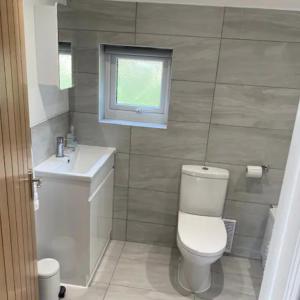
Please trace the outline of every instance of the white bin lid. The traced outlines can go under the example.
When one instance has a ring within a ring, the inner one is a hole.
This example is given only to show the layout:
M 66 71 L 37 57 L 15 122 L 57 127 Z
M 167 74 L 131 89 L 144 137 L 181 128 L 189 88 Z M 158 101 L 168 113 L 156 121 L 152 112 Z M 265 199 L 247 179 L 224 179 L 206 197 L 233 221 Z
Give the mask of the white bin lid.
M 55 275 L 59 272 L 60 266 L 57 260 L 49 258 L 45 258 L 47 259 L 42 259 L 38 261 L 38 276 L 42 278 L 47 278 L 51 277 Z

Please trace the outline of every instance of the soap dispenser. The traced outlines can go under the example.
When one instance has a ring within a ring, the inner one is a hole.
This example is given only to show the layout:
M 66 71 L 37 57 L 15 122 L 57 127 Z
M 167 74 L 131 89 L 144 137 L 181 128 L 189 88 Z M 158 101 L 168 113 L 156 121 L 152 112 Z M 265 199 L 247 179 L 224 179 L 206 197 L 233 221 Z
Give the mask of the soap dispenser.
M 74 126 L 72 125 L 71 124 L 70 131 L 67 135 L 66 142 L 66 147 L 69 148 L 73 149 L 74 152 L 75 150 L 75 149 L 77 145 L 77 144 L 74 132 Z

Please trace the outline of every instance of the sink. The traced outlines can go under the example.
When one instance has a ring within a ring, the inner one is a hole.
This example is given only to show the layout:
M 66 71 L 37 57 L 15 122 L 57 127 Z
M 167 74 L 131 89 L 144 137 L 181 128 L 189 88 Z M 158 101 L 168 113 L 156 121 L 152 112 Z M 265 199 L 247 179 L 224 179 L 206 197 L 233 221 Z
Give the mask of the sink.
M 78 145 L 75 151 L 70 151 L 66 150 L 65 153 L 66 156 L 61 158 L 54 155 L 36 167 L 35 170 L 36 174 L 43 175 L 65 176 L 72 176 L 72 177 L 84 180 L 91 180 L 96 174 L 98 170 L 102 168 L 109 159 L 115 152 L 115 148 L 103 147 L 92 146 L 84 145 Z
M 83 145 L 78 145 L 75 151 L 65 151 L 66 156 L 58 159 L 54 154 L 35 168 L 35 175 L 41 179 L 42 185 L 38 191 L 39 195 L 39 208 L 36 213 L 38 259 L 50 257 L 58 260 L 61 266 L 61 280 L 65 283 L 83 286 L 88 286 L 110 240 L 112 223 L 114 172 L 114 148 Z

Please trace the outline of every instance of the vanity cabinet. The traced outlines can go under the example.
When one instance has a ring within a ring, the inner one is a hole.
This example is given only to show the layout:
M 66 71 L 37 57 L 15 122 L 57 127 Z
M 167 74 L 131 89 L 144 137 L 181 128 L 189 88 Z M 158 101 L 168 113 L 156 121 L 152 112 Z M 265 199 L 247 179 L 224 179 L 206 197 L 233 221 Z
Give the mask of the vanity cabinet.
M 60 158 L 52 157 L 35 168 L 35 176 L 41 178 L 42 185 L 39 191 L 39 208 L 36 213 L 38 255 L 39 259 L 50 257 L 59 261 L 61 268 L 61 281 L 64 283 L 83 286 L 88 286 L 109 242 L 112 228 L 113 198 L 114 172 L 114 155 L 115 149 L 91 146 L 79 145 L 76 151 L 70 157 Z

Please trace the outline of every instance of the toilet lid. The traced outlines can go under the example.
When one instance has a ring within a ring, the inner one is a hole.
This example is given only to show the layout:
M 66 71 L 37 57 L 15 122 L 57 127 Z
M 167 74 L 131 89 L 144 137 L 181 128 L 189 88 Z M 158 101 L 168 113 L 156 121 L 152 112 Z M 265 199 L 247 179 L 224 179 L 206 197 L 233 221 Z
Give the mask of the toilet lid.
M 227 239 L 227 234 L 224 223 L 222 219 L 217 217 L 211 217 L 188 214 L 183 212 L 179 212 L 178 223 L 178 237 L 183 247 L 187 250 L 191 252 L 196 255 L 207 256 L 214 256 L 219 255 L 223 253 L 226 245 Z

